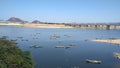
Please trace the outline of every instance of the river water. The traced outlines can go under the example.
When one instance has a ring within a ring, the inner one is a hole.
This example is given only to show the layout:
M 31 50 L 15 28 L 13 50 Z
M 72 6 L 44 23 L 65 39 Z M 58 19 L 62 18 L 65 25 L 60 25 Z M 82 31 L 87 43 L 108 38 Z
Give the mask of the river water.
M 17 39 L 18 46 L 23 50 L 26 51 L 31 51 L 32 53 L 31 57 L 32 57 L 35 63 L 35 68 L 120 68 L 120 60 L 115 58 L 113 55 L 114 52 L 120 52 L 120 46 L 115 44 L 102 43 L 89 41 L 98 38 L 108 39 L 109 38 L 120 38 L 120 30 L 102 30 L 96 29 L 98 30 L 92 29 L 88 29 L 70 28 L 56 28 L 58 29 L 53 28 L 47 29 L 49 28 L 27 28 L 23 27 L 7 26 L 0 26 L 0 37 L 4 36 L 8 36 L 8 39 L 11 40 L 11 39 L 13 40 Z M 87 59 L 93 59 L 102 61 L 102 63 L 100 64 L 89 64 L 85 62 L 86 60 Z M 76 46 L 72 46 L 69 48 L 55 48 L 55 46 L 70 46 L 68 45 L 73 44 Z M 39 45 L 43 47 L 41 48 L 30 48 L 31 45 Z M 60 36 L 57 38 L 50 38 L 54 36 Z M 88 41 L 85 41 L 86 40 Z

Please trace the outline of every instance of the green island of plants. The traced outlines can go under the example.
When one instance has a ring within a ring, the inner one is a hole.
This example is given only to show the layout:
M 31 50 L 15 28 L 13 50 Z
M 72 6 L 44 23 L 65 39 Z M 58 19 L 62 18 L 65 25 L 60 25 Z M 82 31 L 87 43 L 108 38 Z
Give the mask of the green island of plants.
M 33 61 L 30 56 L 31 52 L 27 51 L 23 51 L 14 43 L 16 42 L 12 42 L 8 40 L 2 39 L 0 39 L 0 68 L 34 68 L 34 64 Z

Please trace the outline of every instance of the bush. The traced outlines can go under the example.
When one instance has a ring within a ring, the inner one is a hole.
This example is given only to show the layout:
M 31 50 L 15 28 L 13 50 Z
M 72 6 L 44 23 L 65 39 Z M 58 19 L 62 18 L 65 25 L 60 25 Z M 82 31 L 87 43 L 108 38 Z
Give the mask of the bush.
M 34 68 L 34 64 L 33 61 L 30 56 L 31 53 L 28 51 L 23 52 L 16 44 L 13 44 L 15 43 L 8 40 L 2 39 L 0 39 L 0 68 Z

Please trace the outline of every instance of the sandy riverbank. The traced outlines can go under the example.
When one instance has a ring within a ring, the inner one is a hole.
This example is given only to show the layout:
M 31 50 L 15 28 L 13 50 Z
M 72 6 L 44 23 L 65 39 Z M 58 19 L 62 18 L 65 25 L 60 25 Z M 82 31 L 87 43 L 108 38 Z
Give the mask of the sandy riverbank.
M 24 24 L 21 26 L 26 27 L 39 28 L 71 28 L 73 27 L 62 25 L 64 24 Z
M 28 24 L 30 23 L 26 24 L 17 24 L 11 23 L 7 24 L 3 23 L 0 23 L 0 25 L 9 26 L 19 26 L 24 27 L 37 28 L 72 28 L 74 27 L 66 26 L 63 24 L 30 24 L 32 23 Z
M 116 44 L 120 44 L 120 39 L 106 39 L 108 40 L 102 39 L 98 39 L 96 40 L 91 40 L 94 42 L 100 42 L 109 43 Z
M 19 26 L 23 24 L 15 23 L 17 24 L 11 23 L 0 23 L 0 26 Z

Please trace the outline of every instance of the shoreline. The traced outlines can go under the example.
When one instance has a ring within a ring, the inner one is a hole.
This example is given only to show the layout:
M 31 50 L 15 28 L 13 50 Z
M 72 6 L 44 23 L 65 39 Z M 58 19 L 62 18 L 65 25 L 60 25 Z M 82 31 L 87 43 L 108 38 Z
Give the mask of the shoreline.
M 20 26 L 24 27 L 37 28 L 73 28 L 73 27 L 62 25 L 64 24 L 23 24 Z
M 17 24 L 13 23 L 0 23 L 0 26 L 19 26 L 23 27 L 36 28 L 74 28 L 70 26 L 66 26 L 62 24 L 35 24 L 31 23 L 21 24 L 17 23 L 19 24 L 15 23 Z
M 17 24 L 11 23 L 0 23 L 0 26 L 19 26 L 23 24 L 15 23 Z
M 95 40 L 91 40 L 94 42 L 98 42 L 105 43 L 117 44 L 120 44 L 120 39 L 99 39 Z

